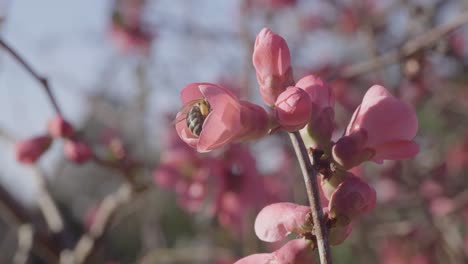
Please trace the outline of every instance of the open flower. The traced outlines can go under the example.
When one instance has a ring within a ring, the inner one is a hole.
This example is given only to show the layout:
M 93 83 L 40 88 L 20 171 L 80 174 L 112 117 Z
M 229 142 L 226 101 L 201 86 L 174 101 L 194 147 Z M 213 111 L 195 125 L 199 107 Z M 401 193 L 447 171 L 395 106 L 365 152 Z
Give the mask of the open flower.
M 351 168 L 366 160 L 371 160 L 380 164 L 384 160 L 398 160 L 414 157 L 419 151 L 419 146 L 411 140 L 416 136 L 418 126 L 418 122 L 415 111 L 408 105 L 402 101 L 394 97 L 383 87 L 378 85 L 373 85 L 366 93 L 361 104 L 355 111 L 346 131 L 345 137 L 341 138 L 334 147 L 333 152 L 335 160 L 341 165 L 346 168 Z
M 268 117 L 266 111 L 262 108 L 247 102 L 240 101 L 233 93 L 221 86 L 209 83 L 192 83 L 185 87 L 181 93 L 181 100 L 184 105 L 184 109 L 177 114 L 176 121 L 176 129 L 181 139 L 199 152 L 207 152 L 225 145 L 232 142 L 246 139 L 255 138 L 266 134 L 268 127 Z M 193 115 L 190 114 L 191 110 L 195 110 Z M 186 124 L 190 123 L 190 127 Z

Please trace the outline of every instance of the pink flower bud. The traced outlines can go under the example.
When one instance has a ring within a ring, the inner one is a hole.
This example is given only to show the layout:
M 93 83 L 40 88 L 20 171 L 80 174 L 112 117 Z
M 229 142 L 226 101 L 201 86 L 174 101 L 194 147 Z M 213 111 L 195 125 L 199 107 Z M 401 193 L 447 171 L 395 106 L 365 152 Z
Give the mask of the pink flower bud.
M 355 153 L 359 153 L 360 150 L 370 149 L 375 151 L 375 155 L 368 158 L 375 162 L 380 163 L 384 160 L 398 160 L 410 158 L 416 155 L 419 151 L 419 147 L 416 143 L 412 141 L 417 132 L 418 122 L 415 111 L 407 104 L 394 97 L 383 87 L 378 85 L 374 85 L 366 93 L 361 104 L 356 110 L 347 128 L 345 136 L 351 136 L 364 130 L 368 137 L 356 147 Z
M 265 28 L 257 35 L 253 55 L 253 63 L 256 70 L 257 78 L 260 88 L 261 95 L 265 103 L 270 106 L 274 105 L 277 98 L 286 88 L 294 83 L 293 79 L 292 70 L 290 63 L 290 53 L 286 41 L 280 36 L 271 31 L 270 29 Z
M 207 152 L 226 145 L 233 142 L 250 138 L 265 135 L 268 129 L 268 116 L 264 109 L 251 103 L 241 101 L 231 92 L 223 87 L 214 84 L 206 83 L 192 83 L 185 87 L 181 93 L 181 97 L 184 107 L 177 115 L 176 120 L 176 129 L 181 139 L 199 152 Z M 196 113 L 190 114 L 195 109 Z M 199 110 L 203 107 L 203 113 Z
M 67 138 L 71 137 L 74 133 L 74 131 L 73 127 L 68 121 L 64 120 L 62 116 L 57 116 L 55 117 L 49 121 L 48 128 L 49 133 L 54 137 L 58 137 Z
M 338 225 L 343 226 L 348 225 L 350 221 L 361 214 L 369 212 L 376 206 L 376 193 L 374 189 L 365 182 L 355 176 L 348 176 L 338 187 L 331 197 L 329 206 L 330 210 L 330 216 L 334 218 L 338 221 Z
M 332 195 L 341 183 L 349 176 L 353 176 L 353 174 L 346 171 L 342 171 L 341 170 L 337 171 L 328 179 L 321 178 L 321 185 L 323 192 L 323 193 L 327 200 L 330 200 Z
M 64 153 L 65 155 L 69 160 L 79 164 L 81 164 L 87 161 L 91 158 L 93 153 L 89 146 L 85 143 L 83 142 L 71 140 L 66 140 L 64 144 Z
M 278 122 L 282 127 L 288 131 L 296 131 L 302 128 L 306 125 L 310 118 L 312 110 L 312 106 L 309 95 L 303 90 L 299 88 L 295 87 L 288 87 L 285 91 L 280 94 L 277 99 L 275 105 L 276 117 Z
M 331 87 L 325 83 L 319 78 L 313 75 L 307 75 L 301 79 L 296 83 L 296 87 L 303 89 L 309 94 L 313 106 L 312 115 L 307 127 L 307 131 L 313 140 L 311 147 L 323 149 L 329 146 L 330 141 L 334 128 L 334 112 L 335 98 Z
M 35 163 L 50 146 L 52 142 L 52 138 L 48 135 L 40 136 L 21 141 L 16 143 L 15 150 L 16 154 L 16 158 L 20 163 L 27 164 L 31 164 Z
M 256 219 L 255 224 L 255 232 L 258 238 L 267 242 L 275 242 L 284 239 L 290 232 L 301 233 L 302 229 L 307 228 L 306 225 L 307 215 L 310 211 L 310 207 L 298 205 L 293 203 L 275 203 L 267 206 L 261 210 Z
M 329 231 L 329 241 L 330 245 L 338 245 L 342 243 L 348 238 L 352 231 L 352 226 L 353 225 L 349 224 L 345 226 L 340 226 L 332 227 Z
M 368 148 L 364 148 L 365 143 L 367 140 L 367 134 L 365 130 L 360 130 L 350 135 L 343 137 L 333 146 L 332 150 L 332 154 L 335 161 L 344 168 L 347 169 L 354 167 L 365 161 L 371 159 L 375 155 L 375 151 Z

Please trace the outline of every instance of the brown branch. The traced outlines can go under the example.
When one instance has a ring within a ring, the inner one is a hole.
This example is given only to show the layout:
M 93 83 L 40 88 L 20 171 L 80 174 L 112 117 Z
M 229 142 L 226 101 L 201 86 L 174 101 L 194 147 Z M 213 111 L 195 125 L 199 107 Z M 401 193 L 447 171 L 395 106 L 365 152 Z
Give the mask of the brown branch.
M 68 250 L 63 252 L 62 251 L 60 263 L 72 263 L 77 264 L 82 263 L 86 264 L 96 247 L 97 242 L 102 239 L 105 233 L 108 229 L 113 218 L 117 210 L 126 203 L 128 202 L 134 193 L 133 188 L 129 183 L 123 183 L 119 189 L 105 198 L 100 205 L 88 232 L 81 236 L 72 252 Z
M 26 60 L 21 57 L 17 51 L 16 51 L 1 38 L 0 39 L 0 47 L 1 47 L 8 53 L 19 63 L 24 67 L 27 72 L 33 76 L 33 78 L 37 80 L 42 86 L 48 97 L 48 98 L 57 114 L 60 115 L 62 113 L 49 85 L 48 80 L 44 77 L 38 74 Z
M 463 12 L 450 22 L 446 24 L 434 28 L 408 41 L 399 48 L 387 52 L 379 56 L 373 58 L 367 61 L 362 62 L 345 67 L 338 75 L 328 79 L 343 78 L 353 78 L 358 76 L 384 67 L 397 62 L 402 59 L 412 55 L 418 51 L 428 47 L 432 45 L 442 38 L 461 26 L 468 22 L 468 11 Z
M 328 230 L 326 229 L 324 216 L 320 201 L 319 191 L 317 181 L 318 172 L 313 166 L 311 162 L 306 148 L 300 133 L 296 131 L 296 132 L 289 133 L 291 141 L 301 168 L 306 188 L 312 216 L 319 255 L 320 261 L 321 264 L 331 264 L 332 262 L 329 242 L 328 241 Z

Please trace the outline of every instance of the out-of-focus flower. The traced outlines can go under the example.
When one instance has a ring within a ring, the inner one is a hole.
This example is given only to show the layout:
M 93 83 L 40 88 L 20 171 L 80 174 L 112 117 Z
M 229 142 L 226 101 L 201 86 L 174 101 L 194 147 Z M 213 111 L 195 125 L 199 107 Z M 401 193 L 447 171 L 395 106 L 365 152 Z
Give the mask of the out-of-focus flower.
M 51 136 L 56 137 L 68 138 L 72 136 L 75 132 L 73 126 L 66 120 L 61 116 L 57 116 L 55 117 L 49 121 L 48 126 L 48 130 Z
M 142 19 L 144 5 L 144 1 L 117 1 L 113 9 L 112 18 L 112 24 L 110 28 L 110 37 L 118 49 L 123 53 L 127 53 L 135 51 L 144 53 L 144 54 L 148 53 L 153 37 L 153 35 L 143 26 Z
M 265 28 L 257 35 L 253 55 L 253 63 L 256 70 L 257 80 L 260 87 L 260 93 L 264 101 L 267 105 L 272 107 L 274 105 L 277 98 L 287 87 L 293 85 L 294 83 L 290 58 L 290 54 L 288 46 L 285 40 L 280 36 L 270 30 L 270 29 Z
M 192 83 L 185 87 L 181 93 L 181 100 L 184 105 L 184 109 L 177 114 L 176 121 L 176 129 L 181 139 L 199 152 L 207 152 L 236 141 L 254 138 L 262 136 L 267 133 L 269 122 L 267 113 L 263 108 L 247 102 L 241 101 L 232 93 L 228 90 L 218 85 L 207 83 Z
M 288 87 L 285 91 L 280 94 L 277 99 L 275 105 L 276 117 L 279 124 L 286 130 L 291 132 L 296 131 L 302 128 L 306 125 L 310 118 L 312 111 L 312 104 L 309 95 L 303 90 L 299 88 L 295 87 Z
M 376 193 L 373 188 L 356 176 L 347 176 L 331 196 L 329 205 L 331 217 L 337 220 L 338 225 L 343 226 L 348 225 L 352 219 L 360 215 L 368 212 L 375 208 L 376 202 Z
M 65 155 L 69 160 L 74 162 L 78 164 L 81 164 L 88 161 L 88 160 L 92 158 L 93 153 L 89 145 L 83 142 L 75 140 L 66 140 L 64 144 L 64 153 Z
M 319 78 L 313 75 L 307 75 L 299 80 L 296 84 L 296 86 L 304 90 L 309 94 L 312 104 L 312 113 L 311 118 L 307 126 L 307 131 L 309 135 L 313 140 L 312 143 L 312 147 L 317 148 L 323 148 L 328 146 L 334 129 L 334 111 L 335 99 L 331 88 Z
M 338 141 L 333 148 L 333 153 L 335 160 L 342 166 L 346 168 L 351 168 L 366 160 L 371 160 L 380 164 L 384 160 L 398 160 L 414 157 L 419 151 L 419 147 L 416 143 L 412 141 L 416 134 L 418 126 L 418 121 L 415 112 L 410 106 L 394 97 L 383 87 L 378 85 L 373 85 L 366 93 L 361 104 L 356 110 L 347 128 L 345 136 Z
M 468 135 L 466 135 L 465 138 L 457 142 L 451 146 L 450 146 L 448 151 L 447 152 L 447 168 L 452 174 L 456 174 L 459 173 L 465 169 L 468 168 Z
M 49 135 L 43 135 L 28 139 L 17 142 L 15 146 L 15 150 L 16 158 L 20 163 L 27 164 L 33 164 L 41 157 L 43 153 L 48 150 L 52 142 L 52 137 Z

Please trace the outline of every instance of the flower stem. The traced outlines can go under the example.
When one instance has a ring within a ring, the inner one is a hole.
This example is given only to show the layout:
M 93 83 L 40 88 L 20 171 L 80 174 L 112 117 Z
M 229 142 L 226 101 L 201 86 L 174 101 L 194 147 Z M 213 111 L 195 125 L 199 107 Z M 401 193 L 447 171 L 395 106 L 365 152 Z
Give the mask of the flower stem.
M 318 172 L 313 166 L 311 162 L 306 147 L 300 134 L 297 130 L 296 132 L 289 133 L 290 138 L 300 165 L 303 176 L 312 215 L 315 234 L 317 241 L 317 245 L 320 261 L 321 264 L 331 264 L 332 262 L 330 248 L 328 240 L 328 230 L 326 229 L 325 224 L 322 207 L 321 207 L 319 191 L 317 181 Z

